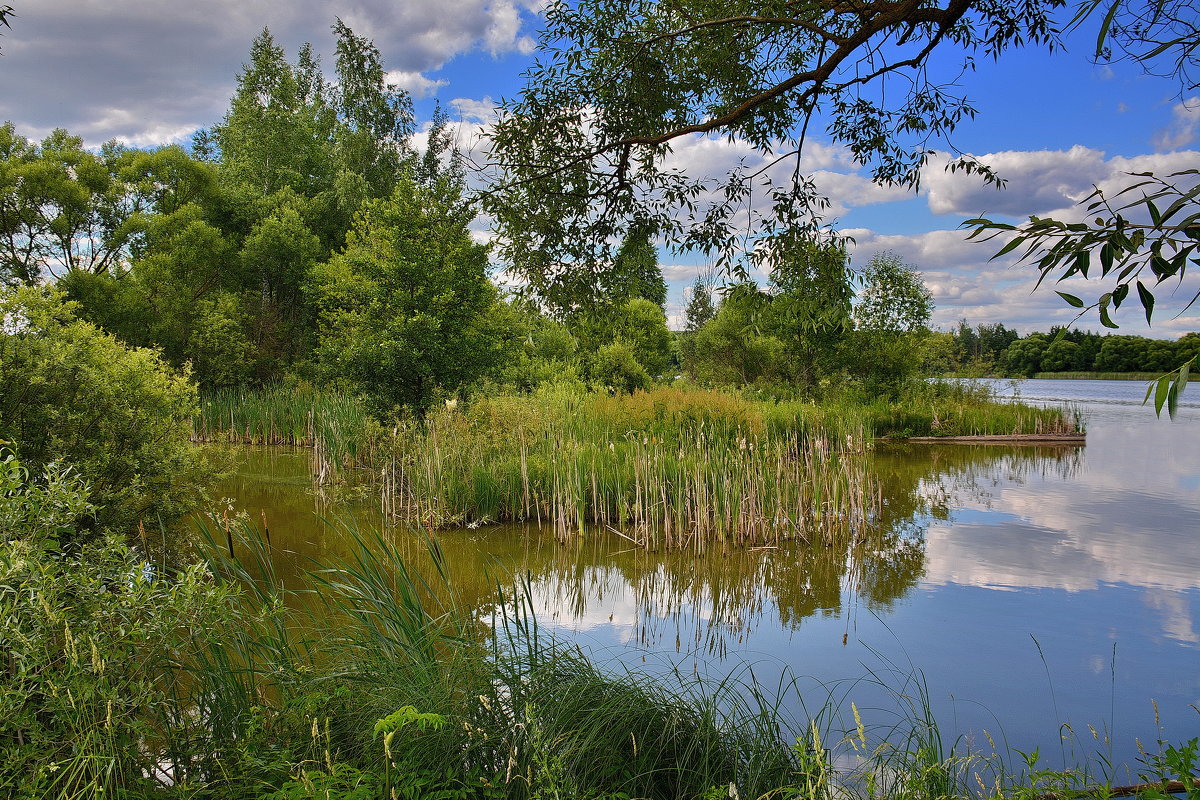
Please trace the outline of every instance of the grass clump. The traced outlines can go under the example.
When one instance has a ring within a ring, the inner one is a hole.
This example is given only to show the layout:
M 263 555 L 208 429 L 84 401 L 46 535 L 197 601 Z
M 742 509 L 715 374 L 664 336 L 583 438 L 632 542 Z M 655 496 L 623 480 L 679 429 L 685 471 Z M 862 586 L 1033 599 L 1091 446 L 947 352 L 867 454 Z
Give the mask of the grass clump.
M 445 409 L 399 429 L 385 487 L 385 506 L 397 517 L 433 527 L 494 520 L 549 522 L 561 538 L 594 526 L 615 530 L 643 547 L 662 548 L 767 544 L 794 538 L 823 541 L 860 530 L 871 516 L 878 496 L 866 471 L 861 430 L 838 442 L 809 427 L 802 405 L 752 403 L 734 395 L 694 389 L 662 387 L 629 396 L 588 395 L 557 389 L 531 395 L 479 399 L 465 410 Z
M 193 422 L 194 437 L 197 441 L 296 446 L 312 448 L 314 478 L 321 483 L 337 481 L 345 476 L 345 471 L 356 466 L 371 464 L 374 458 L 373 446 L 380 438 L 381 427 L 360 399 L 334 391 L 318 390 L 306 384 L 276 385 L 257 390 L 241 389 L 217 390 L 204 396 Z
M 862 399 L 853 397 L 832 401 L 827 405 L 841 414 L 854 414 L 860 417 L 863 425 L 878 437 L 899 438 L 921 437 L 1062 435 L 1082 432 L 1082 422 L 1077 412 L 1055 407 L 1040 407 L 1018 402 L 996 401 L 988 387 L 968 382 L 933 382 L 895 398 Z

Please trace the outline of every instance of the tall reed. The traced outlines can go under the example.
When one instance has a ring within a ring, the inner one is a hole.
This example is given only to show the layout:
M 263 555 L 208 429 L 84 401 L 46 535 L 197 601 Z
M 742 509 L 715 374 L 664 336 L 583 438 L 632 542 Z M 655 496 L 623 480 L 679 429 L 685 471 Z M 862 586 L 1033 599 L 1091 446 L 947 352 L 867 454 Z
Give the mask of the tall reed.
M 274 386 L 261 389 L 223 390 L 202 397 L 199 412 L 193 423 L 193 434 L 196 441 L 298 446 L 311 448 L 314 479 L 319 483 L 331 483 L 343 478 L 346 470 L 358 465 L 370 465 L 374 459 L 373 445 L 379 440 L 380 427 L 363 403 L 354 397 L 332 391 L 321 391 L 310 388 Z
M 790 539 L 824 543 L 862 530 L 875 513 L 880 496 L 863 459 L 864 435 L 861 428 L 837 439 L 810 428 L 801 414 L 775 405 L 764 415 L 765 405 L 714 392 L 663 388 L 625 398 L 549 392 L 529 397 L 503 397 L 480 400 L 464 413 L 450 408 L 396 430 L 393 460 L 385 467 L 385 510 L 400 518 L 431 527 L 498 520 L 547 522 L 561 539 L 595 526 L 615 531 L 640 546 L 652 548 L 694 548 L 710 545 L 763 546 Z

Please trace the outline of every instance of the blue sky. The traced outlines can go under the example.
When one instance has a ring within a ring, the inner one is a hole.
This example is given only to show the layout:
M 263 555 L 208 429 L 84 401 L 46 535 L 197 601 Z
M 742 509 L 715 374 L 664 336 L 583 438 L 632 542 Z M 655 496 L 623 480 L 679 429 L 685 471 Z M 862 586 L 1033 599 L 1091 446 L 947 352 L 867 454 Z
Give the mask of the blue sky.
M 72 0 L 13 1 L 18 16 L 0 41 L 4 91 L 0 96 L 0 119 L 11 119 L 25 136 L 38 137 L 62 126 L 94 145 L 114 137 L 142 147 L 187 140 L 193 130 L 221 119 L 252 38 L 267 25 L 292 55 L 305 40 L 332 61 L 331 24 L 335 16 L 376 42 L 394 79 L 413 92 L 420 115 L 426 119 L 438 100 L 462 120 L 464 141 L 485 120 L 494 100 L 517 94 L 538 34 L 540 0 L 347 1 L 195 0 L 185 3 L 156 0 L 111 0 L 101 3 Z M 835 226 L 854 237 L 853 263 L 860 266 L 874 253 L 889 248 L 920 270 L 938 305 L 934 323 L 946 329 L 963 316 L 973 323 L 1003 322 L 1024 332 L 1070 322 L 1075 316 L 1046 286 L 1033 293 L 1034 272 L 1005 260 L 988 261 L 996 246 L 966 242 L 957 225 L 964 219 L 984 213 L 1016 221 L 1030 214 L 1071 215 L 1075 202 L 1096 186 L 1119 187 L 1128 171 L 1173 171 L 1200 166 L 1200 99 L 1179 97 L 1179 84 L 1143 75 L 1135 64 L 1095 65 L 1088 60 L 1095 29 L 1089 27 L 1069 39 L 1067 52 L 1016 51 L 995 62 L 983 59 L 961 81 L 980 114 L 961 126 L 953 141 L 957 149 L 987 158 L 1009 182 L 1003 193 L 930 164 L 918 195 L 872 186 L 843 153 L 817 137 L 805 160 L 833 201 Z M 1200 328 L 1200 307 L 1175 316 L 1200 286 L 1193 277 L 1171 297 L 1163 290 L 1155 328 L 1147 330 L 1136 307 L 1117 316 L 1123 332 L 1169 337 Z M 735 145 L 708 140 L 681 143 L 675 156 L 696 170 L 717 169 L 729 159 L 746 154 Z M 668 312 L 678 318 L 688 286 L 704 264 L 697 258 L 664 254 L 662 262 L 672 290 Z M 1075 324 L 1098 329 L 1092 317 Z

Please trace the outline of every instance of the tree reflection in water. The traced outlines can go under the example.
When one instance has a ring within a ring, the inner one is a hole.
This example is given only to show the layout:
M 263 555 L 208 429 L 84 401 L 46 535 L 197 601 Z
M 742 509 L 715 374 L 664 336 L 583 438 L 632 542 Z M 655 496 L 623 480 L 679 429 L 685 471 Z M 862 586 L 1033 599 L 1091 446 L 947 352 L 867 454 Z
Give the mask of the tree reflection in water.
M 778 547 L 728 551 L 715 546 L 702 553 L 648 552 L 609 532 L 594 531 L 563 546 L 535 526 L 506 526 L 440 531 L 433 534 L 462 598 L 486 612 L 493 610 L 497 588 L 527 577 L 533 607 L 547 627 L 578 632 L 606 628 L 619 644 L 646 649 L 722 656 L 739 647 L 760 625 L 793 630 L 814 615 L 843 618 L 848 631 L 860 606 L 883 614 L 915 587 L 925 573 L 925 536 L 930 520 L 943 520 L 967 501 L 987 506 L 994 486 L 1022 482 L 1035 475 L 1073 476 L 1083 460 L 1078 447 L 879 443 L 868 456 L 882 493 L 879 515 L 866 529 L 852 531 L 827 547 L 790 543 Z M 286 584 L 299 585 L 299 573 L 345 553 L 349 544 L 319 517 L 335 511 L 352 516 L 359 527 L 380 525 L 380 517 L 368 503 L 328 505 L 312 495 L 305 454 L 258 447 L 245 450 L 241 470 L 218 488 L 218 494 L 229 496 L 232 510 L 269 524 L 276 572 Z M 390 532 L 417 569 L 429 566 L 428 533 L 397 529 Z

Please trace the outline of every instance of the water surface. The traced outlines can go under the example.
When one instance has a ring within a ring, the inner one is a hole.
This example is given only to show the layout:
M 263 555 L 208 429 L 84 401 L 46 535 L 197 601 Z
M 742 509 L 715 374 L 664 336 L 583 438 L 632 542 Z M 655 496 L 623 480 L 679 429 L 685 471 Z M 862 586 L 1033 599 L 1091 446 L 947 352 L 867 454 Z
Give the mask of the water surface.
M 879 683 L 911 698 L 921 677 L 944 732 L 983 745 L 984 735 L 1022 750 L 1040 748 L 1050 763 L 1075 760 L 1070 748 L 1096 748 L 1122 762 L 1137 759 L 1136 738 L 1149 746 L 1159 737 L 1153 701 L 1168 739 L 1179 741 L 1200 734 L 1200 620 L 1200 392 L 1185 394 L 1175 421 L 1159 418 L 1141 402 L 1146 386 L 1135 381 L 1031 381 L 997 383 L 997 391 L 1037 402 L 1068 402 L 1083 411 L 1088 433 L 1086 448 L 979 445 L 878 445 L 872 457 L 888 502 L 879 526 L 857 542 L 833 548 L 799 547 L 698 555 L 644 553 L 617 536 L 595 533 L 565 546 L 535 528 L 494 527 L 435 533 L 464 596 L 481 607 L 493 603 L 495 586 L 525 575 L 542 628 L 577 641 L 602 661 L 656 671 L 676 666 L 714 679 L 749 668 L 768 686 L 794 675 L 810 709 L 831 693 L 855 701 L 869 718 L 884 723 L 897 702 Z M 368 502 L 330 507 L 310 492 L 306 453 L 249 449 L 241 473 L 221 487 L 235 509 L 268 521 L 283 575 L 289 576 L 345 550 L 316 516 L 352 512 L 369 525 L 380 521 Z M 400 542 L 418 561 L 424 547 L 421 537 L 399 530 Z M 1093 740 L 1088 726 L 1112 737 L 1111 751 Z M 805 712 L 793 698 L 797 718 Z

